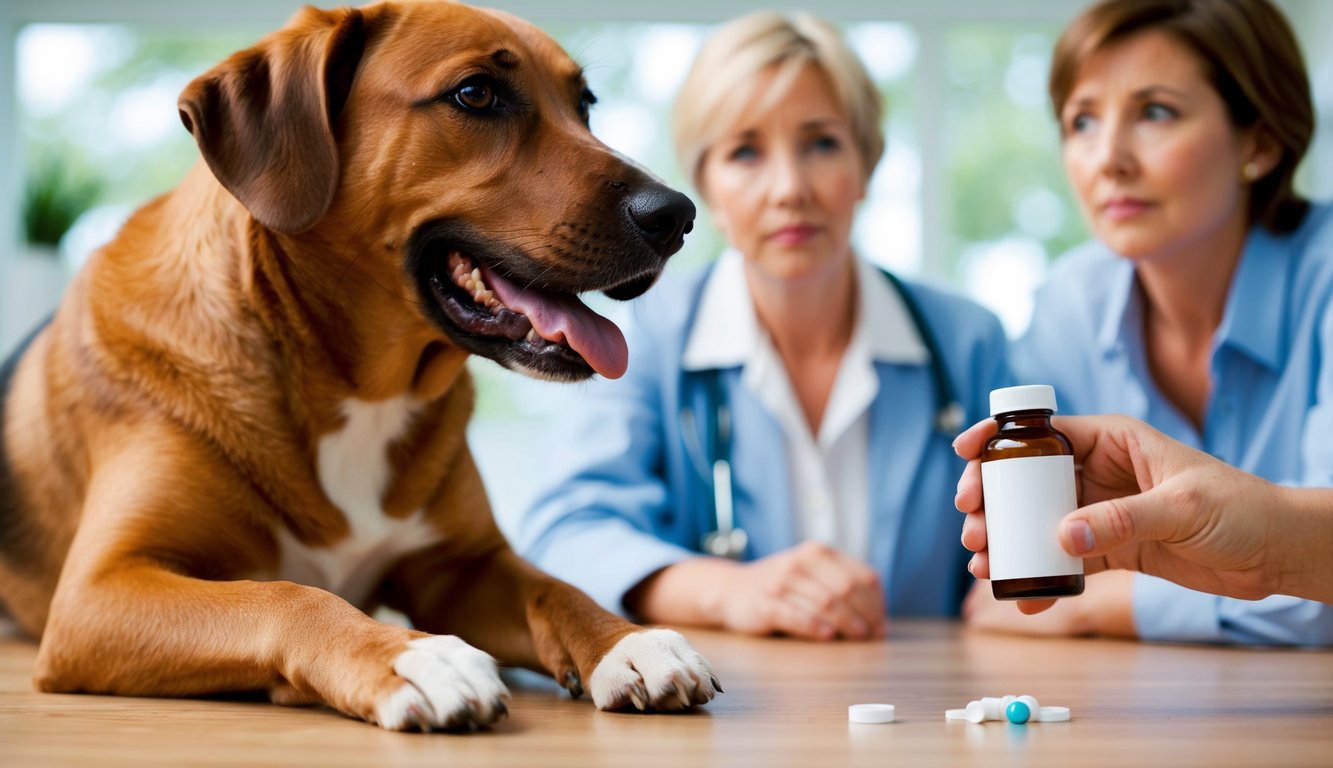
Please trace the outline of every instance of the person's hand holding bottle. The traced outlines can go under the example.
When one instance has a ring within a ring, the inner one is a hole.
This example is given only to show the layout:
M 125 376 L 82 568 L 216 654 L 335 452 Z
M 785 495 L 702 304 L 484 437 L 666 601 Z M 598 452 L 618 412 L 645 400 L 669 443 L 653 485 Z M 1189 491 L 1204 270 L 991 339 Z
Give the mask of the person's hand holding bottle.
M 1284 593 L 1333 603 L 1333 489 L 1297 489 L 1274 485 L 1173 440 L 1140 421 L 1123 416 L 1057 417 L 1056 425 L 1071 441 L 1079 468 L 1078 489 L 1080 508 L 1065 517 L 1059 528 L 1060 543 L 1067 552 L 1084 558 L 1087 574 L 1109 569 L 1131 569 L 1165 578 L 1189 588 L 1246 599 Z M 955 451 L 969 462 L 959 483 L 955 506 L 966 514 L 961 541 L 975 554 L 968 569 L 978 578 L 990 577 L 979 456 L 996 427 L 992 419 L 972 426 L 955 440 Z M 1020 602 L 1020 610 L 1033 614 L 1049 607 L 1052 599 Z

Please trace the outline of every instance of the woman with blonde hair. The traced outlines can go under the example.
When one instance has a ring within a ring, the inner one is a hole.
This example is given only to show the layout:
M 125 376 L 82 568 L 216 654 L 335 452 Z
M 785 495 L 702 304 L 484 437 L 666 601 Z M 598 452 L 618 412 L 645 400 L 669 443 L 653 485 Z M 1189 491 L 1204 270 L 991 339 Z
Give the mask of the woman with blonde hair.
M 831 25 L 809 16 L 760 12 L 721 27 L 702 48 L 678 96 L 673 123 L 677 154 L 730 246 L 709 269 L 650 291 L 636 306 L 628 331 L 631 364 L 623 380 L 597 382 L 556 430 L 551 487 L 525 515 L 518 546 L 539 566 L 584 589 L 604 604 L 645 621 L 722 627 L 755 634 L 781 633 L 819 639 L 880 637 L 887 614 L 956 615 L 968 578 L 951 501 L 962 465 L 949 446 L 962 425 L 985 414 L 987 391 L 1008 382 L 1003 331 L 995 317 L 970 302 L 887 274 L 856 257 L 850 239 L 855 209 L 883 152 L 881 96 L 864 68 Z

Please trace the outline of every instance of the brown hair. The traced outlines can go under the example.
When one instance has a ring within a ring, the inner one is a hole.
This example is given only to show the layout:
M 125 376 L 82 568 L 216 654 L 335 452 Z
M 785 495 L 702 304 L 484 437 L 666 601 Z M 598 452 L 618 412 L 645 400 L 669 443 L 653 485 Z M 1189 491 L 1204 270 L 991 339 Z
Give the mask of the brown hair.
M 1278 234 L 1296 229 L 1310 204 L 1293 190 L 1293 176 L 1312 139 L 1315 119 L 1308 76 L 1297 40 L 1283 14 L 1267 0 L 1103 0 L 1082 12 L 1064 31 L 1055 46 L 1048 88 L 1058 121 L 1081 68 L 1089 57 L 1110 43 L 1142 31 L 1157 30 L 1168 33 L 1190 49 L 1199 59 L 1209 80 L 1224 101 L 1232 123 L 1239 128 L 1257 127 L 1278 142 L 1283 153 L 1276 167 L 1252 185 L 1249 218 Z

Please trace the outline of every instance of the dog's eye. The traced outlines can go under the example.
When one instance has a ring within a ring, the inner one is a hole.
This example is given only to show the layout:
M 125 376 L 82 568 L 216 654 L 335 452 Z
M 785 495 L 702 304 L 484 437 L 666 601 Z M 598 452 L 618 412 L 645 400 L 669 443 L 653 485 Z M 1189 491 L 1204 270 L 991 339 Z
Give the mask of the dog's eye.
M 597 98 L 590 89 L 584 88 L 580 94 L 579 109 L 579 113 L 586 125 L 589 121 L 590 111 L 592 106 L 598 102 Z
M 473 111 L 487 111 L 493 109 L 497 103 L 496 87 L 493 81 L 486 77 L 475 77 L 466 81 L 453 92 L 453 100 L 460 106 Z

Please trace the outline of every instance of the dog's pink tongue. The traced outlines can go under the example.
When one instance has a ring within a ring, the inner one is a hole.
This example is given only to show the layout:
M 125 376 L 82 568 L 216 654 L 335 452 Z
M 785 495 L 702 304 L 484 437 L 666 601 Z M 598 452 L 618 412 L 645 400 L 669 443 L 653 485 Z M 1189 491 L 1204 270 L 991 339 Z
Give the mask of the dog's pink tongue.
M 526 316 L 539 336 L 553 343 L 563 343 L 579 354 L 599 374 L 610 379 L 620 378 L 627 369 L 628 349 L 623 334 L 615 324 L 591 310 L 572 294 L 549 293 L 532 288 L 522 288 L 482 266 L 483 279 L 507 307 Z

